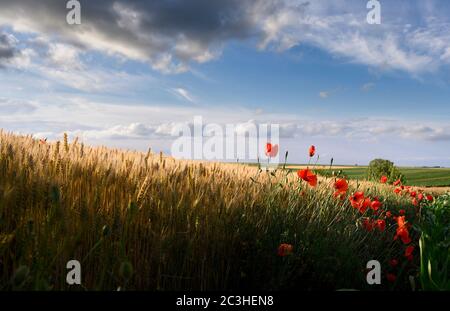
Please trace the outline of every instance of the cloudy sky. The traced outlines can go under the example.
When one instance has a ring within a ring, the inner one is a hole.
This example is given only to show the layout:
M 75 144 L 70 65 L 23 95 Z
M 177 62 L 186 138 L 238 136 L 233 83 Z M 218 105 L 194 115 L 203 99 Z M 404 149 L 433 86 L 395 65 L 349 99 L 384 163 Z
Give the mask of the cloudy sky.
M 242 124 L 278 123 L 281 128 L 281 151 L 289 150 L 291 162 L 305 162 L 307 146 L 315 144 L 324 164 L 332 157 L 340 164 L 364 164 L 376 157 L 388 158 L 400 165 L 450 165 L 450 3 L 446 1 L 381 0 L 382 17 L 381 25 L 368 25 L 366 0 L 301 1 L 287 0 L 244 1 L 240 0 L 81 1 L 81 25 L 67 25 L 66 0 L 0 0 L 0 129 L 55 139 L 67 132 L 73 137 L 78 136 L 88 143 L 143 150 L 149 148 L 169 152 L 174 127 L 179 124 L 190 124 L 195 116 L 203 116 L 204 122 Z

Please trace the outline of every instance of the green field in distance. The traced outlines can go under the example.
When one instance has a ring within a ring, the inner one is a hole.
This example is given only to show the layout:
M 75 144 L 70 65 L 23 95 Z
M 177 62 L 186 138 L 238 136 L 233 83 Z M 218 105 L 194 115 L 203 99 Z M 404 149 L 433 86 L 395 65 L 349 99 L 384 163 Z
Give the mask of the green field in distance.
M 450 168 L 417 168 L 399 167 L 401 173 L 406 177 L 407 181 L 406 185 L 417 186 L 433 187 L 442 186 L 450 186 Z M 333 169 L 336 170 L 340 170 L 350 179 L 365 179 L 366 175 L 367 167 L 353 167 L 355 168 Z M 319 173 L 320 175 L 320 170 L 317 170 Z

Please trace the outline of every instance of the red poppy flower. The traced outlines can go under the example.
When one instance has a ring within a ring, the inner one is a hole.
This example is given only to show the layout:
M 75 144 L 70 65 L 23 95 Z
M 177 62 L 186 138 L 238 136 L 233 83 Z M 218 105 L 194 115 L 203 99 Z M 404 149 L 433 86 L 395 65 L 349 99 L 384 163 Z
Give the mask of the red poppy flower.
M 421 193 L 419 193 L 417 197 L 417 198 L 419 202 L 423 201 L 424 197 L 425 196 Z
M 375 224 L 376 228 L 381 232 L 385 231 L 386 225 L 386 224 L 385 220 L 380 220 L 380 219 L 375 222 Z
M 396 259 L 392 259 L 389 261 L 389 265 L 394 268 L 395 267 L 398 265 L 398 260 Z
M 392 214 L 390 211 L 387 211 L 386 213 L 386 217 L 389 218 L 391 218 Z
M 369 232 L 371 232 L 374 228 L 375 227 L 373 222 L 368 218 L 364 218 L 362 222 L 362 224 L 363 228 Z
M 371 202 L 370 198 L 365 198 L 363 202 L 362 203 L 361 207 L 359 209 L 361 213 L 366 213 L 364 212 L 368 209 L 367 208 L 371 206 Z
M 276 157 L 278 153 L 279 147 L 278 145 L 272 145 L 271 143 L 267 143 L 266 146 L 266 150 L 265 152 L 266 156 L 271 158 Z
M 432 202 L 434 199 L 432 195 L 427 195 L 426 197 L 428 201 Z
M 399 210 L 399 215 L 403 216 L 404 214 L 405 216 L 406 211 L 404 209 L 400 209 L 402 210 Z
M 309 149 L 309 153 L 310 157 L 312 157 L 316 154 L 315 153 L 316 150 L 314 145 L 311 145 Z
M 364 199 L 365 198 L 364 193 L 365 192 L 358 191 L 360 192 L 355 192 L 351 198 L 352 200 L 359 201 Z
M 307 182 L 310 186 L 315 187 L 317 184 L 317 177 L 313 172 L 308 169 L 303 169 L 305 170 L 300 170 L 297 172 L 298 176 L 298 177 Z
M 283 243 L 279 245 L 278 250 L 277 252 L 278 256 L 283 257 L 287 256 L 291 254 L 292 254 L 293 250 L 293 246 L 290 244 Z
M 413 254 L 414 248 L 415 247 L 411 245 L 407 247 L 405 251 L 405 257 L 409 257 Z
M 388 177 L 384 176 L 382 176 L 380 180 L 380 182 L 384 184 L 388 181 Z
M 405 251 L 405 254 L 404 255 L 408 261 L 413 261 L 414 256 L 413 255 L 414 250 L 414 246 L 408 246 Z
M 394 236 L 394 240 L 395 240 L 400 237 L 400 238 L 404 244 L 409 244 L 411 241 L 409 234 L 407 223 L 405 219 L 405 216 L 401 216 L 397 217 L 397 223 L 398 227 L 396 231 L 396 235 Z
M 348 190 L 348 182 L 344 179 L 338 179 L 334 184 L 334 189 L 335 187 L 336 191 L 334 195 L 336 197 L 341 196 L 341 197 L 345 195 Z
M 396 275 L 391 273 L 388 273 L 387 275 L 387 279 L 390 283 L 394 283 L 396 280 Z
M 398 226 L 401 227 L 407 226 L 405 225 L 407 224 L 406 217 L 404 216 L 398 216 L 400 217 L 396 217 L 396 221 Z
M 401 180 L 399 179 L 392 184 L 395 186 L 397 186 L 401 184 Z
M 397 194 L 400 195 L 402 191 L 402 189 L 401 188 L 397 188 L 393 191 Z
M 364 193 L 362 192 L 356 192 L 351 196 L 349 198 L 350 202 L 353 208 L 359 209 L 361 202 L 363 202 L 364 198 Z
M 417 194 L 415 191 L 411 191 L 413 192 L 410 192 L 410 196 L 414 198 L 415 198 Z
M 371 202 L 371 206 L 374 211 L 378 211 L 379 208 L 381 208 L 382 204 L 378 199 L 375 199 L 375 200 Z
M 412 199 L 412 203 L 414 206 L 418 206 L 419 204 L 418 200 L 415 198 Z
M 349 199 L 352 206 L 353 207 L 357 209 L 362 213 L 364 213 L 371 204 L 371 202 L 370 198 L 367 198 L 365 197 L 363 192 L 357 192 L 353 194 Z

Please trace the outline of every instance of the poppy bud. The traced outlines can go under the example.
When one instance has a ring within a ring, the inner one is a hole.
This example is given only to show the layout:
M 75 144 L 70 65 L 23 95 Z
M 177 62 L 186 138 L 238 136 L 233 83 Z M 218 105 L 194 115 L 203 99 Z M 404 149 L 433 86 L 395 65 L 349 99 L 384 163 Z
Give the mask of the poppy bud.
M 313 145 L 311 145 L 309 149 L 309 153 L 310 157 L 313 157 L 315 154 L 315 146 Z

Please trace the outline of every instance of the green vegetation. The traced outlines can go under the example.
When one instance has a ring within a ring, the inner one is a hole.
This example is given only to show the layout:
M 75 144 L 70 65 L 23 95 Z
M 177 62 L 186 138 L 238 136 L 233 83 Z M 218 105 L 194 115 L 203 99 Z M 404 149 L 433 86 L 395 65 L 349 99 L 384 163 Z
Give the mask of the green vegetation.
M 403 184 L 406 183 L 405 177 L 401 173 L 398 168 L 394 166 L 394 163 L 388 160 L 380 159 L 375 159 L 370 162 L 367 171 L 367 180 L 378 182 L 382 176 L 386 176 L 388 178 L 388 182 L 391 183 L 397 180 L 401 180 Z
M 450 195 L 442 195 L 432 204 L 424 206 L 422 212 L 421 228 L 422 234 L 420 241 L 421 254 L 421 261 L 420 272 L 422 287 L 425 290 L 450 290 L 450 200 Z

